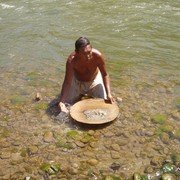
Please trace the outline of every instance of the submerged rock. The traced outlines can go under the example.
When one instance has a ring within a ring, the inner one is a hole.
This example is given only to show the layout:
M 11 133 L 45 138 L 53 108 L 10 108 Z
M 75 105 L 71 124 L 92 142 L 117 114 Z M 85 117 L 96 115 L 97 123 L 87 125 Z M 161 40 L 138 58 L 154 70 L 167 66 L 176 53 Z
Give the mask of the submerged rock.
M 43 140 L 48 143 L 53 141 L 54 140 L 53 133 L 50 131 L 48 131 L 44 133 Z
M 96 159 L 90 159 L 86 162 L 92 166 L 94 166 L 98 164 L 98 160 Z
M 176 180 L 176 176 L 172 174 L 168 173 L 164 173 L 161 177 L 161 180 Z

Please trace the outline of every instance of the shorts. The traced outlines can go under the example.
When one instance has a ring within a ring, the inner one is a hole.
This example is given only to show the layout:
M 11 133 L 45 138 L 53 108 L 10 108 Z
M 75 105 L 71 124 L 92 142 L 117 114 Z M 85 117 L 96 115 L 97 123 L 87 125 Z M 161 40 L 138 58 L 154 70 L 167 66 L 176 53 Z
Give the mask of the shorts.
M 96 98 L 101 98 L 106 99 L 107 97 L 105 89 L 102 78 L 100 71 L 99 70 L 94 80 L 92 81 L 87 82 L 83 82 L 78 80 L 74 77 L 73 78 L 70 90 L 66 99 L 66 103 L 72 104 L 79 100 L 79 98 L 85 95 Z

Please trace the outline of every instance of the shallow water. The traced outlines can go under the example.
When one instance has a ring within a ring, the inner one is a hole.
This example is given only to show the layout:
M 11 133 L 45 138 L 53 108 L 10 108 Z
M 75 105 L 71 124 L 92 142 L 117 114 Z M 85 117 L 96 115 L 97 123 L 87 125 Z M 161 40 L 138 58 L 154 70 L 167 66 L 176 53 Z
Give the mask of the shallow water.
M 43 163 L 52 161 L 56 163 L 66 164 L 68 171 L 61 170 L 63 175 L 67 178 L 73 177 L 75 179 L 81 174 L 87 177 L 88 175 L 99 176 L 100 170 L 109 174 L 115 173 L 108 167 L 115 162 L 121 166 L 116 173 L 123 173 L 129 177 L 135 172 L 144 173 L 146 167 L 151 165 L 154 173 L 161 165 L 153 162 L 160 157 L 164 160 L 171 159 L 172 155 L 178 154 L 180 134 L 179 129 L 179 109 L 180 105 L 179 70 L 180 65 L 179 48 L 179 32 L 180 27 L 178 22 L 180 9 L 179 1 L 167 1 L 125 0 L 107 0 L 101 1 L 79 0 L 75 1 L 65 0 L 35 0 L 31 1 L 4 0 L 0 1 L 0 57 L 0 94 L 1 98 L 0 125 L 1 156 L 0 163 L 5 168 L 0 171 L 0 176 L 7 179 L 11 176 L 22 178 L 29 176 L 37 178 L 43 177 L 40 167 Z M 111 78 L 111 84 L 114 97 L 123 97 L 123 103 L 119 102 L 120 115 L 116 121 L 109 125 L 91 130 L 66 119 L 62 120 L 55 117 L 59 112 L 55 106 L 61 87 L 64 75 L 66 58 L 74 49 L 74 42 L 80 36 L 88 36 L 93 46 L 103 52 L 106 58 L 107 68 Z M 72 130 L 77 130 L 80 135 L 85 138 L 71 138 L 66 134 Z M 33 99 L 38 91 L 43 99 L 37 102 Z M 34 145 L 38 149 L 36 153 L 29 152 L 34 150 Z M 93 139 L 87 139 L 87 131 Z M 13 163 L 17 165 L 17 169 L 13 167 Z M 59 143 L 60 139 L 65 143 Z M 32 167 L 33 162 L 37 165 Z M 69 148 L 70 143 L 74 145 Z M 74 164 L 73 169 L 69 168 Z

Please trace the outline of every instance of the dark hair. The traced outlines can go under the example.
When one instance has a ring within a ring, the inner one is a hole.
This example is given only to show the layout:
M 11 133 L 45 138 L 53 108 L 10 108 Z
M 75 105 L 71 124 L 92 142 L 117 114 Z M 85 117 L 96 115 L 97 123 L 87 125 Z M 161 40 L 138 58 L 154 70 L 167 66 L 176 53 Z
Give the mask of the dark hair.
M 86 46 L 90 44 L 90 41 L 85 37 L 81 37 L 77 39 L 75 43 L 75 50 L 77 50 L 77 51 L 81 48 Z

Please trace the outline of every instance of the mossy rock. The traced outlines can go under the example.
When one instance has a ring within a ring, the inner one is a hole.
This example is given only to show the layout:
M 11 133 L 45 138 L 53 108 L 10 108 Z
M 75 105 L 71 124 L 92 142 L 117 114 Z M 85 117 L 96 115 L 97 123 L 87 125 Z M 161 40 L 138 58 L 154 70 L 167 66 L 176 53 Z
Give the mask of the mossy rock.
M 22 105 L 26 103 L 27 99 L 21 96 L 17 95 L 13 95 L 10 99 L 11 103 L 15 105 Z
M 170 163 L 168 163 L 164 164 L 161 168 L 161 171 L 164 173 L 174 173 L 175 171 L 175 166 Z
M 160 179 L 163 180 L 176 180 L 177 179 L 175 175 L 170 173 L 166 173 L 162 174 L 162 175 Z
M 53 164 L 47 163 L 43 163 L 40 167 L 40 169 L 44 171 L 50 175 L 56 174 L 60 169 L 60 164 Z
M 106 177 L 105 175 L 105 180 L 122 180 L 121 177 L 120 177 L 117 175 L 107 175 Z
M 10 131 L 6 128 L 3 127 L 1 130 L 0 137 L 2 138 L 6 138 L 10 136 L 11 135 Z
M 138 111 L 133 113 L 133 118 L 134 116 L 135 120 L 139 121 L 143 120 L 143 115 L 139 112 Z
M 174 128 L 172 128 L 174 127 L 168 124 L 163 124 L 165 125 L 162 125 L 159 127 L 163 133 L 164 132 L 169 133 L 173 131 Z
M 174 102 L 176 108 L 180 109 L 180 99 L 176 99 Z
M 180 130 L 179 129 L 175 129 L 177 130 L 174 130 L 172 134 L 173 138 L 180 139 Z
M 67 133 L 67 137 L 69 137 L 73 139 L 74 139 L 79 135 L 78 131 L 74 130 L 69 131 Z
M 48 104 L 43 102 L 41 102 L 37 103 L 34 107 L 34 109 L 38 111 L 41 110 L 46 110 L 48 108 Z
M 9 121 L 10 119 L 10 117 L 5 115 L 5 116 L 2 117 L 2 121 Z
M 83 133 L 82 137 L 81 142 L 86 143 L 90 142 L 92 140 L 92 136 L 91 135 L 87 133 Z
M 20 150 L 20 154 L 22 157 L 26 157 L 28 154 L 28 149 L 27 148 L 23 148 Z
M 146 175 L 142 175 L 139 173 L 134 173 L 133 178 L 133 180 L 149 180 L 148 176 Z
M 71 150 L 69 149 L 73 149 L 73 147 L 72 143 L 67 142 L 63 142 L 59 140 L 59 141 L 56 142 L 56 146 L 58 147 L 65 148 Z
M 173 163 L 178 164 L 176 163 L 180 163 L 180 154 L 179 153 L 175 153 L 171 155 L 171 160 L 172 158 Z
M 164 124 L 166 122 L 167 118 L 167 116 L 163 114 L 156 114 L 156 115 L 152 117 L 152 121 L 158 124 Z
M 27 74 L 27 80 L 35 80 L 39 78 L 41 76 L 36 72 L 31 72 Z

